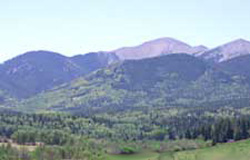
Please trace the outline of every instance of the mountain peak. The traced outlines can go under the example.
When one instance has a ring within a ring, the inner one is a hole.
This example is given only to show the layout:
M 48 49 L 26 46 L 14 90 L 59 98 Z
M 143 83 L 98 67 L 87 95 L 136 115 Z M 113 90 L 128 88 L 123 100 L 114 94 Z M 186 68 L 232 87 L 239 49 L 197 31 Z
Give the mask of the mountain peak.
M 29 51 L 17 56 L 18 57 L 15 57 L 4 62 L 3 64 L 9 65 L 10 64 L 14 62 L 17 63 L 21 63 L 25 61 L 26 62 L 36 62 L 49 60 L 56 59 L 63 59 L 67 57 L 63 55 L 62 54 L 50 51 L 41 50 L 37 50 L 35 51 Z
M 34 54 L 47 55 L 58 55 L 60 54 L 52 51 L 42 50 L 35 50 L 33 51 L 29 51 L 24 53 L 23 55 L 28 54 Z
M 169 37 L 163 37 L 161 38 L 160 38 L 146 42 L 143 44 L 152 43 L 181 43 L 187 45 L 189 45 L 185 43 L 176 39 Z
M 157 39 L 149 41 L 148 41 L 138 46 L 132 47 L 127 47 L 119 49 L 114 51 L 118 57 L 122 60 L 129 59 L 138 59 L 149 58 L 158 56 L 166 54 L 183 53 L 191 54 L 196 53 L 202 51 L 200 50 L 204 51 L 203 49 L 199 48 L 198 49 L 191 46 L 181 41 L 177 40 L 173 38 L 168 37 L 165 37 Z
M 244 39 L 240 38 L 238 39 L 237 39 L 231 42 L 238 43 L 250 43 L 250 42 Z
M 208 51 L 201 55 L 203 57 L 206 59 L 209 59 L 215 62 L 220 62 L 225 61 L 238 57 L 246 55 L 250 55 L 250 42 L 246 40 L 242 39 L 237 39 L 235 40 L 218 47 Z
M 235 40 L 223 45 L 225 47 L 229 47 L 227 46 L 234 47 L 243 47 L 243 48 L 247 46 L 247 48 L 250 44 L 250 41 L 248 41 L 244 39 L 237 39 Z

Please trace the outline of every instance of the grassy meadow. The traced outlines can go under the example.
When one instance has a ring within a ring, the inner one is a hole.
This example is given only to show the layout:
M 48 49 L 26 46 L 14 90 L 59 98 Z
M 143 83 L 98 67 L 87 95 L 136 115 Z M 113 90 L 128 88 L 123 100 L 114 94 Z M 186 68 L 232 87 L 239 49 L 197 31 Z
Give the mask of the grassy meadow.
M 147 151 L 143 151 L 137 154 L 131 155 L 110 155 L 108 156 L 108 160 L 250 160 L 250 140 L 246 140 L 246 141 L 235 142 L 235 143 L 222 144 L 212 147 L 188 151 L 172 152 L 163 153 L 159 153 Z

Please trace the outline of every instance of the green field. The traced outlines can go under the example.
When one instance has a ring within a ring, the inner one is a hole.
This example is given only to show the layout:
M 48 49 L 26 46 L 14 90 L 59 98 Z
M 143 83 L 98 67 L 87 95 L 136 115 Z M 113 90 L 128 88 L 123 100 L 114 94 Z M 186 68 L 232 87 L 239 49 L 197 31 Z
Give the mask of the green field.
M 220 145 L 210 148 L 199 149 L 201 150 L 190 151 L 180 152 L 173 154 L 171 158 L 166 158 L 166 160 L 250 160 L 250 140 L 246 140 L 248 141 L 244 141 L 235 143 Z
M 207 148 L 194 150 L 190 151 L 185 151 L 170 153 L 162 153 L 162 154 L 151 152 L 146 152 L 146 151 L 133 155 L 128 155 L 130 156 L 124 155 L 109 155 L 109 160 L 250 160 L 250 140 L 246 140 L 248 141 L 243 141 L 234 143 L 218 145 L 214 147 Z

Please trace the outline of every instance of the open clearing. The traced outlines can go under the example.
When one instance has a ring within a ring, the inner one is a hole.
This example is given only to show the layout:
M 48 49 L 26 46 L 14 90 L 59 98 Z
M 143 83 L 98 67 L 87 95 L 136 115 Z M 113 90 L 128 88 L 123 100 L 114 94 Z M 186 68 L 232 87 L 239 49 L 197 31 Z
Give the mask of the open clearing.
M 30 145 L 31 146 L 25 145 L 21 145 L 14 143 L 9 143 L 12 145 L 10 146 L 19 150 L 26 150 L 31 152 L 35 150 L 37 147 L 38 146 L 34 146 Z M 0 143 L 0 146 L 6 146 L 9 144 L 7 143 Z
M 200 149 L 189 151 L 185 151 L 170 153 L 163 153 L 161 154 L 153 152 L 144 151 L 134 155 L 110 155 L 108 156 L 108 160 L 250 160 L 250 140 L 245 140 L 247 141 L 242 141 L 234 143 L 223 144 L 208 148 Z

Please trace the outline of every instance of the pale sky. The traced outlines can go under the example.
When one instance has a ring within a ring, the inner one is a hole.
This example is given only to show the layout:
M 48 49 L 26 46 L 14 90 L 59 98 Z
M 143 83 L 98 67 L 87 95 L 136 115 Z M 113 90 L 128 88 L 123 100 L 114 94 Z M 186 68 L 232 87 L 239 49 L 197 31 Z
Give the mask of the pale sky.
M 133 46 L 149 40 L 164 37 L 172 37 L 183 41 L 192 45 L 198 45 L 202 44 L 210 47 L 214 47 L 232 40 L 240 38 L 250 40 L 250 0 L 0 0 L 0 62 L 31 50 L 49 50 L 61 53 L 69 56 L 77 54 L 82 54 L 93 51 L 107 51 L 116 49 L 125 46 Z

